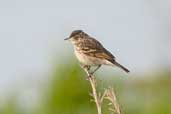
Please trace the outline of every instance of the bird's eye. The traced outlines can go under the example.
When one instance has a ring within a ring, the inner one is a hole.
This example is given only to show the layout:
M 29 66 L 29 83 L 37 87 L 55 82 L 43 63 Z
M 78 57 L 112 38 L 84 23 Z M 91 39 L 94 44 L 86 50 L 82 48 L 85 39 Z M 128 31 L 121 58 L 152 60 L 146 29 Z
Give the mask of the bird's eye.
M 79 36 L 75 36 L 74 39 L 77 40 L 79 39 Z

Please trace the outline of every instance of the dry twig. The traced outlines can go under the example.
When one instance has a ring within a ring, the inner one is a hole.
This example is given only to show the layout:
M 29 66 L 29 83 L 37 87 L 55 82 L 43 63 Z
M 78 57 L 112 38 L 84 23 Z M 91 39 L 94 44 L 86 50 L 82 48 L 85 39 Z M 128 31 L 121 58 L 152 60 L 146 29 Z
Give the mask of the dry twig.
M 117 101 L 116 95 L 113 89 L 114 88 L 109 87 L 107 90 L 106 95 L 106 100 L 107 98 L 110 102 L 109 105 L 112 105 L 112 108 L 109 108 L 110 111 L 115 112 L 118 114 L 122 114 L 121 111 L 120 107 Z
M 100 94 L 98 95 L 96 88 L 96 81 L 94 77 L 95 76 L 93 76 L 89 73 L 87 69 L 84 69 L 88 76 L 88 79 L 91 85 L 92 89 L 92 95 L 96 104 L 97 109 L 98 113 L 98 114 L 102 114 L 101 106 L 102 106 L 103 99 L 105 95 L 103 94 L 102 98 Z
M 110 105 L 112 105 L 112 108 L 109 108 L 109 110 L 118 114 L 122 114 L 120 108 L 119 104 L 117 102 L 116 96 L 114 91 L 113 88 L 109 87 L 111 88 L 106 89 L 102 95 L 100 94 L 102 93 L 97 93 L 96 87 L 97 85 L 96 81 L 94 76 L 90 74 L 86 68 L 84 68 L 84 69 L 88 76 L 88 79 L 90 83 L 92 88 L 92 92 L 91 96 L 93 97 L 94 101 L 96 104 L 98 114 L 102 114 L 102 105 L 104 98 L 108 99 L 110 101 Z

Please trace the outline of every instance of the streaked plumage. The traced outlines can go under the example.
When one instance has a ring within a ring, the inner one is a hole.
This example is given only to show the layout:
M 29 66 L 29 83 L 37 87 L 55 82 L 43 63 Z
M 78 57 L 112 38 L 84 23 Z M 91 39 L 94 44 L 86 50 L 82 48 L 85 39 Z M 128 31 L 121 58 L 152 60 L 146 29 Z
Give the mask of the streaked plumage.
M 115 61 L 115 57 L 107 50 L 106 50 L 100 42 L 95 39 L 91 37 L 87 34 L 85 33 L 81 30 L 76 30 L 72 32 L 69 38 L 68 38 L 74 46 L 75 54 L 78 59 L 80 62 L 82 64 L 89 67 L 94 66 L 99 66 L 104 65 L 117 66 L 122 69 L 126 72 L 129 72 L 129 70 L 121 65 Z M 93 74 L 95 72 L 94 70 Z

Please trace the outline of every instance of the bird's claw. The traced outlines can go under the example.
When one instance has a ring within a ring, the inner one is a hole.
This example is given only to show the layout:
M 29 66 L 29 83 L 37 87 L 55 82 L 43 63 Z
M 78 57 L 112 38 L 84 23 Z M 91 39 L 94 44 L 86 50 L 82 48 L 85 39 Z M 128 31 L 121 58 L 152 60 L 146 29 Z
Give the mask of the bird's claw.
M 86 78 L 86 80 L 88 80 L 92 78 L 92 75 L 90 73 Z

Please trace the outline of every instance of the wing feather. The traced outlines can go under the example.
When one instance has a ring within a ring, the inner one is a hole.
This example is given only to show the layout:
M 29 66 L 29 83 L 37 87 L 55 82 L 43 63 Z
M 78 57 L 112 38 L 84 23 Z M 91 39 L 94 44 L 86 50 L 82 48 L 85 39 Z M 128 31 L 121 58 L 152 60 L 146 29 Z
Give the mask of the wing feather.
M 82 40 L 82 42 L 80 42 L 79 46 L 82 52 L 90 56 L 99 58 L 103 59 L 112 60 L 115 58 L 108 50 L 106 50 L 100 42 L 93 38 L 84 38 L 86 39 Z

